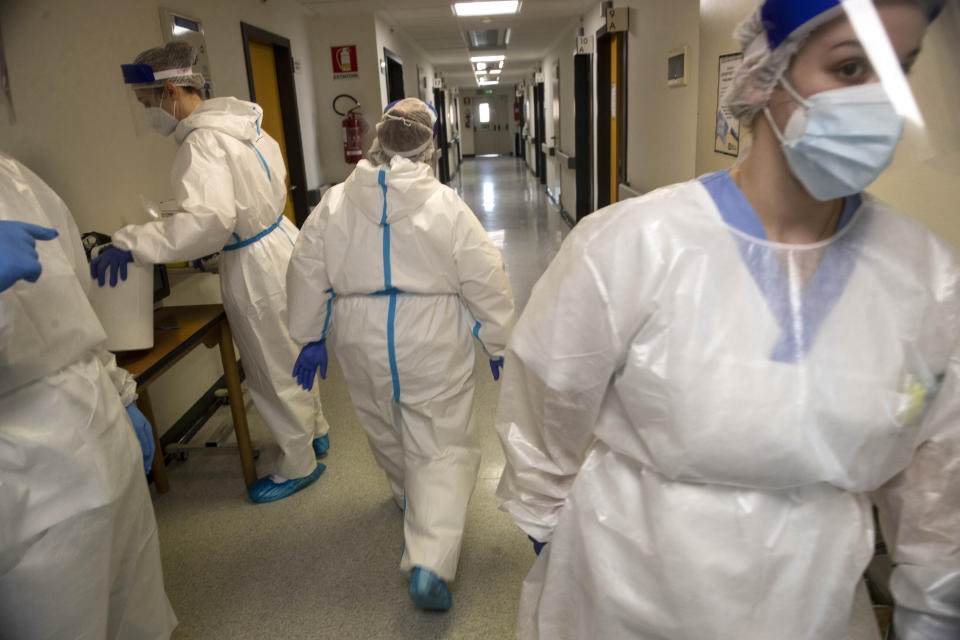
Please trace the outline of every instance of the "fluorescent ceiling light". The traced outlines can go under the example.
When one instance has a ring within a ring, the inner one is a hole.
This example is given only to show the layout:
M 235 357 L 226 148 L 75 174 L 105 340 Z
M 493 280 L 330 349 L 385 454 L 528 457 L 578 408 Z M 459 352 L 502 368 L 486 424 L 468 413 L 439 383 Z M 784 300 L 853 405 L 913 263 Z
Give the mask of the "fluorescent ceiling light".
M 473 63 L 484 62 L 499 62 L 505 60 L 505 55 L 489 55 L 487 56 L 477 56 L 471 57 L 470 61 Z
M 504 61 L 502 60 L 500 60 L 499 63 L 499 68 L 502 69 L 504 65 Z
M 502 70 L 498 69 L 494 69 L 489 72 L 491 74 L 498 74 L 502 73 Z
M 494 85 L 498 85 L 499 83 L 499 79 L 495 80 L 479 80 L 478 84 L 481 86 Z
M 464 17 L 468 17 L 509 14 L 516 13 L 519 9 L 519 0 L 504 0 L 502 1 L 456 2 L 453 6 L 454 12 L 457 16 Z
M 482 71 L 486 69 L 487 68 L 487 64 L 483 62 L 479 62 L 477 63 L 476 64 L 476 68 L 478 71 Z

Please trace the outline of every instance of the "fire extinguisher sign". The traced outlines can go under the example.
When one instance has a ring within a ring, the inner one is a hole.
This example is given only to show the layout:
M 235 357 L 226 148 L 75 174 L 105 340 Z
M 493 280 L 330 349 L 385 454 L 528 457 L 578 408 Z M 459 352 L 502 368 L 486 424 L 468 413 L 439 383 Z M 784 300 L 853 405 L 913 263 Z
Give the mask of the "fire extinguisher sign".
M 359 78 L 356 45 L 332 46 L 331 48 L 333 75 L 334 79 Z

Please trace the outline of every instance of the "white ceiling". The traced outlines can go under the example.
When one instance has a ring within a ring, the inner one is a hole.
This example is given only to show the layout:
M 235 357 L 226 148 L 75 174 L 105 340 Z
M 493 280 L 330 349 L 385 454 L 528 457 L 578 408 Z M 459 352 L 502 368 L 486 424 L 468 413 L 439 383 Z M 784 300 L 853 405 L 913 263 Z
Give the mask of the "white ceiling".
M 476 82 L 469 59 L 471 55 L 483 55 L 491 53 L 504 53 L 506 57 L 500 85 L 511 85 L 529 76 L 549 50 L 577 24 L 579 18 L 594 7 L 598 7 L 596 0 L 522 0 L 520 12 L 514 15 L 471 18 L 457 18 L 452 11 L 453 0 L 297 0 L 313 14 L 335 16 L 375 11 L 381 13 L 390 24 L 406 34 L 423 48 L 434 65 L 443 75 L 449 86 L 476 87 Z M 472 53 L 468 50 L 466 32 L 473 29 L 503 29 L 511 27 L 510 40 L 504 51 L 485 51 Z M 571 36 L 570 49 L 575 44 Z

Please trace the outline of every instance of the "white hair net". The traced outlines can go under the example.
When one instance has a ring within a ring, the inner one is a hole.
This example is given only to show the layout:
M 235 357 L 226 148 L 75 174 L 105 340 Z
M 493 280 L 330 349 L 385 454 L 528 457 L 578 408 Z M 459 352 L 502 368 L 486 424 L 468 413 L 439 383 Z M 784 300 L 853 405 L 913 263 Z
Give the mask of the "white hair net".
M 149 49 L 139 54 L 133 64 L 144 64 L 151 67 L 155 75 L 159 76 L 155 82 L 135 84 L 130 86 L 135 89 L 141 89 L 161 87 L 166 83 L 171 83 L 176 86 L 191 87 L 201 91 L 205 85 L 205 80 L 202 74 L 194 71 L 193 66 L 197 61 L 197 54 L 189 43 L 182 41 L 172 41 L 162 46 Z
M 368 152 L 368 159 L 375 164 L 388 164 L 394 156 L 406 157 L 416 162 L 430 163 L 435 150 L 433 139 L 436 115 L 433 109 L 424 102 L 416 98 L 406 98 L 395 103 L 389 107 L 376 127 L 377 136 Z

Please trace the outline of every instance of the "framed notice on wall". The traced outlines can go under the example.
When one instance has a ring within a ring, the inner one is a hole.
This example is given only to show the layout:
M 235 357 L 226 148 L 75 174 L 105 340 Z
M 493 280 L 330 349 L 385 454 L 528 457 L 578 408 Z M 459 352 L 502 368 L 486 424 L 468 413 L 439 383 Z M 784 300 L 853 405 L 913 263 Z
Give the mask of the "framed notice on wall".
M 724 97 L 731 87 L 735 73 L 742 63 L 743 59 L 743 53 L 733 53 L 719 56 L 715 141 L 715 152 L 736 157 L 739 155 L 740 145 L 740 123 L 723 104 Z
M 357 56 L 357 49 L 356 45 L 332 46 L 331 49 L 333 79 L 359 78 Z

